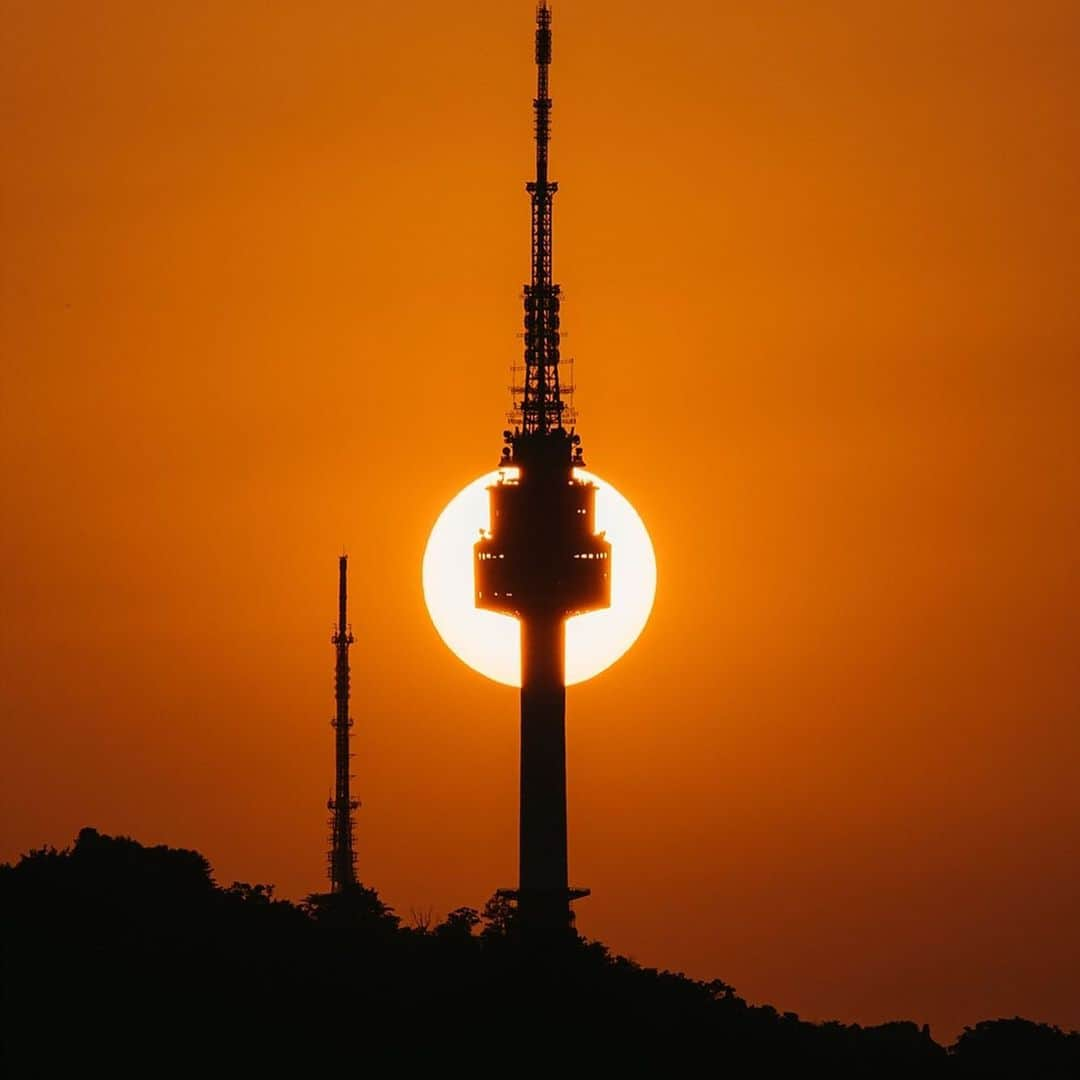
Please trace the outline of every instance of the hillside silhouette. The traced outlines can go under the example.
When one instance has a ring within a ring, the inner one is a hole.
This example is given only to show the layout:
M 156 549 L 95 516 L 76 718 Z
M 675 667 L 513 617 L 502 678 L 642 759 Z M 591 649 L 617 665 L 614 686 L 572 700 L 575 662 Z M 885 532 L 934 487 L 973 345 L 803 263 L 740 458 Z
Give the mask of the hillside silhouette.
M 313 896 L 299 905 L 276 898 L 270 885 L 215 884 L 209 862 L 196 851 L 156 847 L 83 829 L 71 849 L 37 849 L 0 869 L 0 930 L 3 952 L 2 1062 L 9 1077 L 132 1075 L 249 1076 L 255 1069 L 310 1075 L 330 1065 L 360 1071 L 375 1061 L 401 1072 L 469 1068 L 473 1073 L 554 1067 L 575 1076 L 585 1068 L 657 1075 L 705 1072 L 738 1076 L 1080 1077 L 1080 1035 L 1018 1018 L 979 1022 L 948 1049 L 935 1043 L 927 1030 L 905 1020 L 874 1026 L 810 1023 L 766 1005 L 749 1005 L 728 985 L 645 968 L 583 938 L 540 949 L 526 947 L 515 934 L 513 906 L 496 896 L 481 909 L 460 908 L 435 925 L 405 926 L 371 888 L 346 896 Z

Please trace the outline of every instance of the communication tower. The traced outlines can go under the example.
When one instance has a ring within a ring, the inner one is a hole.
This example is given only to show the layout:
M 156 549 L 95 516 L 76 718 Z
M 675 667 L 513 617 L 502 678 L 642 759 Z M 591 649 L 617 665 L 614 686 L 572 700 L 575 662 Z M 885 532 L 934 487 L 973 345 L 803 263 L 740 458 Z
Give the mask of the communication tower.
M 490 524 L 474 550 L 475 606 L 518 618 L 521 638 L 521 743 L 519 888 L 505 892 L 516 900 L 521 932 L 532 937 L 569 933 L 573 926 L 570 902 L 588 894 L 588 890 L 570 888 L 568 875 L 565 734 L 565 625 L 568 618 L 610 606 L 611 546 L 595 527 L 595 486 L 574 472 L 584 461 L 571 407 L 562 399 L 570 388 L 560 385 L 560 287 L 552 277 L 552 206 L 558 185 L 547 176 L 552 102 L 549 93 L 549 69 L 552 57 L 551 11 L 545 1 L 538 7 L 536 38 L 537 91 L 535 101 L 536 177 L 527 184 L 532 210 L 531 281 L 524 288 L 524 362 L 514 386 L 510 430 L 505 431 L 499 481 L 490 487 Z
M 331 638 L 336 653 L 335 678 L 336 715 L 330 722 L 335 732 L 335 791 L 327 805 L 330 815 L 330 847 L 328 855 L 328 869 L 332 894 L 342 894 L 354 889 L 357 884 L 353 838 L 356 812 L 360 802 L 351 796 L 351 732 L 353 721 L 350 715 L 350 671 L 349 650 L 354 640 L 347 614 L 347 555 L 339 557 L 339 605 L 338 622 Z

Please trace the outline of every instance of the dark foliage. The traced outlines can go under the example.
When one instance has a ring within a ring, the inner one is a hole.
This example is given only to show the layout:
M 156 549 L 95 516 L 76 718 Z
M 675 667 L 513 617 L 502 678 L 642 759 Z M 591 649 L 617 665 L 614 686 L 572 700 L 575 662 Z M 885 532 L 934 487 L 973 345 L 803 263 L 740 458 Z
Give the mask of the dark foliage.
M 953 1048 L 955 1072 L 962 1077 L 1080 1077 L 1080 1032 L 1064 1033 L 1060 1028 L 1016 1017 L 981 1022 L 965 1030 Z
M 1020 1020 L 987 1022 L 967 1030 L 949 1054 L 913 1023 L 872 1026 L 806 1023 L 793 1014 L 747 1003 L 721 981 L 705 983 L 639 966 L 598 944 L 577 940 L 529 949 L 515 938 L 513 905 L 497 896 L 481 910 L 458 908 L 433 928 L 404 927 L 371 888 L 340 896 L 315 895 L 299 906 L 275 899 L 269 885 L 216 886 L 206 860 L 194 852 L 138 844 L 85 829 L 70 850 L 41 849 L 0 870 L 0 941 L 3 949 L 2 1062 L 13 1078 L 76 1075 L 212 1076 L 294 1073 L 305 1076 L 333 1064 L 359 1070 L 376 1061 L 407 1074 L 419 1067 L 534 1072 L 545 1065 L 573 1075 L 585 1068 L 660 1075 L 707 1071 L 735 1075 L 1076 1077 L 1080 1036 Z

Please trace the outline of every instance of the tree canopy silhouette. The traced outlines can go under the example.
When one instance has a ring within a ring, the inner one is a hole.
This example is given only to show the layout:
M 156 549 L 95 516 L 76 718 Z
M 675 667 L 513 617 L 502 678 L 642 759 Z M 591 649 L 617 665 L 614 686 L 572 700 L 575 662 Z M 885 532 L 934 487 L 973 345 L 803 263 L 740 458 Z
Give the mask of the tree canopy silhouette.
M 811 1070 L 833 1076 L 981 1076 L 1060 1077 L 1080 1075 L 1080 1035 L 1019 1019 L 987 1021 L 968 1029 L 948 1052 L 915 1023 L 900 1021 L 874 1026 L 810 1023 L 766 1005 L 750 1005 L 722 980 L 704 982 L 641 966 L 580 937 L 537 949 L 517 939 L 512 901 L 497 894 L 481 909 L 459 907 L 433 926 L 406 927 L 370 886 L 335 895 L 315 894 L 299 905 L 278 899 L 269 884 L 216 884 L 209 863 L 197 852 L 140 843 L 83 829 L 70 849 L 39 848 L 0 869 L 0 943 L 3 949 L 3 1061 L 11 1076 L 46 1076 L 105 1067 L 114 1075 L 186 1071 L 202 1076 L 269 1066 L 279 1070 L 290 1057 L 308 1074 L 318 1066 L 386 1061 L 401 1069 L 427 1064 L 505 1067 L 515 1061 L 565 1067 L 586 1062 L 659 1071 L 695 1064 L 738 1076 Z

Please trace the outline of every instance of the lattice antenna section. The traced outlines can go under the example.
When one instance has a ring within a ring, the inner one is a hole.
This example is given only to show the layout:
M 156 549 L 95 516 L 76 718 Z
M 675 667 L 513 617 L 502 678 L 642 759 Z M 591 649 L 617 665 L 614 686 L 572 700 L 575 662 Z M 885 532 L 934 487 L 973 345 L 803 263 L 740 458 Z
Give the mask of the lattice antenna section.
M 576 424 L 578 416 L 574 401 L 576 386 L 574 379 L 574 357 L 570 357 L 560 361 L 559 388 L 563 426 L 572 428 Z M 526 380 L 527 366 L 523 363 L 516 363 L 510 367 L 511 383 L 507 388 L 511 395 L 513 405 L 506 415 L 507 422 L 520 428 L 523 421 L 522 401 L 526 392 Z
M 355 813 L 360 804 L 351 794 L 351 730 L 353 723 L 350 713 L 350 672 L 349 649 L 355 641 L 348 619 L 347 610 L 347 555 L 339 558 L 339 618 L 331 639 L 336 655 L 335 680 L 336 713 L 330 724 L 335 730 L 335 790 L 326 807 L 330 812 L 330 848 L 328 854 L 328 869 L 332 893 L 344 893 L 355 887 L 357 883 L 354 843 Z
M 546 434 L 572 423 L 560 384 L 560 316 L 561 290 L 552 277 L 553 238 L 552 219 L 553 198 L 559 185 L 548 177 L 548 158 L 552 102 L 549 91 L 549 70 L 552 58 L 551 11 L 544 1 L 538 8 L 535 53 L 537 72 L 537 89 L 534 101 L 536 156 L 536 179 L 526 184 L 531 200 L 531 280 L 524 290 L 524 362 L 520 381 L 515 377 L 512 418 L 524 435 Z

